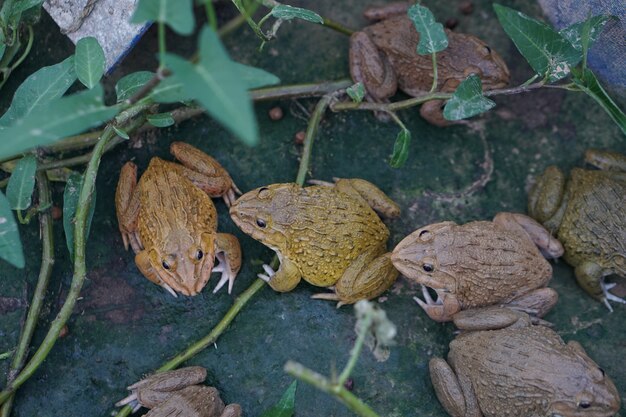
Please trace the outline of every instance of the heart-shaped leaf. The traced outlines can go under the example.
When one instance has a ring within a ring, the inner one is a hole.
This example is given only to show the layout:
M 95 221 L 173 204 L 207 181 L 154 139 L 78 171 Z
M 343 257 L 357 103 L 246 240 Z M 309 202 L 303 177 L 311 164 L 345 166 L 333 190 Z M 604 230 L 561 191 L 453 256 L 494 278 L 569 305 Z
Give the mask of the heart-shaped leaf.
M 408 16 L 421 36 L 417 48 L 417 53 L 423 55 L 439 52 L 447 48 L 448 44 L 448 40 L 442 24 L 435 21 L 435 19 L 431 11 L 427 8 L 416 3 L 408 9 Z
M 481 79 L 476 75 L 472 74 L 459 84 L 453 95 L 453 96 L 446 104 L 444 108 L 443 115 L 446 120 L 459 120 L 471 117 L 486 111 L 492 108 L 496 105 L 493 101 L 487 98 L 483 95 Z
M 363 83 L 359 82 L 351 86 L 346 89 L 346 92 L 348 95 L 354 102 L 359 103 L 364 99 L 365 93 L 365 89 Z
M 546 76 L 549 82 L 554 82 L 568 75 L 573 67 L 582 59 L 582 52 L 573 47 L 570 42 L 549 26 L 530 17 L 520 12 L 495 3 L 493 6 L 501 25 L 536 73 L 543 77 Z
M 258 132 L 256 120 L 246 87 L 239 77 L 239 72 L 233 69 L 233 64 L 215 32 L 207 26 L 200 33 L 199 62 L 195 65 L 173 54 L 166 54 L 166 65 L 173 71 L 172 82 L 181 83 L 183 92 L 189 97 L 197 101 L 212 116 L 246 143 L 252 145 L 258 143 Z

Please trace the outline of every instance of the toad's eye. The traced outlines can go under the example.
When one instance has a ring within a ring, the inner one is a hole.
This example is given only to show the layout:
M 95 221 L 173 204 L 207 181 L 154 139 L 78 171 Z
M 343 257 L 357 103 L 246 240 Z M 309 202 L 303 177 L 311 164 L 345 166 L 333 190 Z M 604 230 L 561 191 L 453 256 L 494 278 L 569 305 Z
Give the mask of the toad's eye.
M 266 226 L 266 222 L 262 219 L 258 218 L 257 220 L 256 218 L 256 224 L 261 228 L 265 228 Z
M 591 407 L 591 403 L 586 401 L 581 401 L 578 405 L 579 407 L 583 409 L 587 409 L 587 408 Z
M 170 265 L 165 261 L 163 261 L 162 264 L 163 268 L 167 270 L 171 269 L 170 268 Z
M 201 260 L 202 259 L 204 255 L 202 250 L 198 250 L 196 254 L 196 258 L 197 260 Z
M 428 230 L 423 230 L 419 233 L 418 237 L 423 241 L 429 241 L 432 237 L 432 233 Z
M 485 45 L 485 49 L 487 53 L 487 54 L 491 54 L 491 48 L 489 46 Z
M 258 190 L 258 194 L 257 194 L 259 198 L 263 198 L 266 197 L 269 191 L 269 188 L 265 187 L 263 187 Z
M 424 264 L 423 265 L 423 270 L 426 272 L 433 272 L 434 268 L 432 264 L 426 263 Z

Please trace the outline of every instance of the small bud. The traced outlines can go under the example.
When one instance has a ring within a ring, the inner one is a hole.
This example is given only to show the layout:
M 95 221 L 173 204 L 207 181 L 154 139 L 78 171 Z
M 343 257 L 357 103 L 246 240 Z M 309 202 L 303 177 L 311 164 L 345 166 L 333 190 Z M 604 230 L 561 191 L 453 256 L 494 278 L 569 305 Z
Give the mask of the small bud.
M 53 220 L 57 220 L 61 219 L 63 215 L 62 210 L 61 208 L 55 205 L 51 207 L 51 215 Z
M 275 107 L 271 109 L 270 108 L 269 113 L 268 113 L 271 120 L 276 121 L 281 120 L 283 117 L 283 110 L 279 107 Z
M 69 333 L 69 329 L 67 325 L 64 325 L 60 331 L 59 336 L 59 338 L 63 338 L 67 336 Z
M 302 145 L 304 142 L 306 133 L 304 132 L 306 131 L 300 131 L 295 134 L 294 139 L 295 144 L 300 145 Z
M 472 1 L 466 0 L 467 1 L 462 1 L 459 6 L 459 10 L 462 14 L 467 15 L 471 14 L 473 12 L 474 8 Z
M 459 23 L 458 19 L 454 18 L 450 18 L 445 21 L 445 27 L 451 30 L 452 30 L 457 27 Z
M 354 387 L 354 381 L 352 378 L 348 378 L 344 383 L 344 388 L 349 391 L 353 391 Z

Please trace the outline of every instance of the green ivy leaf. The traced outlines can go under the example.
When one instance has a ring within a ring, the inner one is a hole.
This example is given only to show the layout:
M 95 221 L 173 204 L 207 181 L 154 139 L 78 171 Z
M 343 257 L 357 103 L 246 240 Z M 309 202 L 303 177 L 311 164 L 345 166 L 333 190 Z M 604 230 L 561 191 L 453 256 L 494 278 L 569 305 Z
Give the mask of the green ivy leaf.
M 200 34 L 199 57 L 199 63 L 195 65 L 173 54 L 166 54 L 166 63 L 173 73 L 174 80 L 182 84 L 183 91 L 188 97 L 197 101 L 211 115 L 248 145 L 255 145 L 258 141 L 258 130 L 250 99 L 244 85 L 241 81 L 238 71 L 233 71 L 233 65 L 217 35 L 211 28 L 205 27 Z
M 601 33 L 605 25 L 613 16 L 607 15 L 600 15 L 591 17 L 583 22 L 579 22 L 559 31 L 559 34 L 569 41 L 572 46 L 577 50 L 583 52 L 585 43 L 589 48 Z
M 496 105 L 493 101 L 487 98 L 483 95 L 481 79 L 476 75 L 472 74 L 459 84 L 453 95 L 453 96 L 446 104 L 444 108 L 443 115 L 446 120 L 459 120 L 468 118 L 486 111 L 492 108 Z
M 587 69 L 583 71 L 577 69 L 573 69 L 573 82 L 580 87 L 579 88 L 598 102 L 620 128 L 626 136 L 626 116 L 618 106 L 605 91 L 591 70 Z
M 65 188 L 63 198 L 63 226 L 66 238 L 66 242 L 72 261 L 74 256 L 74 240 L 75 218 L 79 198 L 84 178 L 81 174 L 74 171 L 68 178 Z M 96 201 L 96 189 L 94 189 L 87 219 L 85 238 L 89 236 L 90 229 L 95 209 Z
M 493 7 L 500 22 L 505 31 L 512 40 L 520 52 L 528 62 L 536 73 L 543 77 L 547 76 L 548 82 L 554 82 L 568 75 L 573 67 L 579 63 L 582 58 L 582 53 L 571 45 L 569 41 L 549 26 L 530 17 L 520 12 L 495 3 Z
M 105 70 L 105 55 L 98 41 L 95 37 L 84 37 L 79 40 L 76 45 L 75 64 L 75 70 L 79 80 L 89 89 L 98 84 Z
M 271 15 L 277 19 L 288 20 L 295 18 L 307 21 L 314 23 L 323 24 L 324 22 L 323 18 L 319 15 L 312 11 L 307 9 L 281 4 L 274 7 L 271 11 Z
M 152 91 L 150 94 L 150 98 L 157 103 L 172 103 L 189 101 L 193 99 L 186 92 L 183 87 L 183 82 L 178 79 L 175 74 L 170 76 L 161 81 Z
M 0 130 L 0 159 L 17 154 L 33 147 L 46 145 L 64 137 L 80 133 L 86 130 L 112 118 L 118 111 L 117 106 L 107 107 L 103 102 L 102 95 L 103 91 L 101 85 L 96 85 L 93 89 L 84 91 L 76 94 L 58 99 L 40 107 L 37 112 L 32 112 L 8 128 Z
M 408 16 L 413 23 L 416 29 L 420 34 L 420 39 L 417 48 L 417 53 L 423 55 L 439 52 L 447 48 L 448 44 L 448 40 L 441 23 L 436 22 L 432 12 L 427 8 L 416 3 L 408 9 Z
M 24 210 L 30 207 L 33 192 L 35 184 L 35 176 L 37 168 L 37 158 L 33 155 L 26 155 L 18 161 L 12 173 L 7 186 L 6 192 L 6 196 L 12 210 Z
M 291 417 L 294 415 L 295 407 L 295 396 L 297 385 L 297 381 L 293 381 L 284 393 L 278 403 L 269 409 L 264 412 L 260 417 Z
M 365 96 L 365 89 L 363 83 L 359 82 L 351 86 L 346 89 L 346 92 L 351 99 L 355 102 L 357 103 L 361 103 Z
M 5 113 L 0 119 L 0 126 L 7 127 L 15 123 L 15 121 L 28 115 L 36 109 L 52 101 L 61 97 L 76 80 L 76 74 L 74 68 L 74 56 L 71 56 L 59 63 L 51 66 L 41 68 L 29 76 L 18 88 L 15 93 L 9 109 Z
M 164 128 L 173 125 L 175 121 L 172 116 L 170 112 L 163 113 L 146 116 L 149 123 L 156 127 Z
M 168 25 L 177 33 L 181 35 L 188 35 L 192 34 L 195 24 L 192 6 L 193 8 L 192 0 L 139 0 L 137 7 L 131 19 L 131 23 L 143 23 L 147 21 L 163 22 Z
M 262 69 L 250 66 L 235 62 L 233 62 L 234 68 L 240 78 L 240 80 L 248 90 L 258 88 L 269 85 L 275 85 L 280 83 L 280 79 L 274 75 Z
M 1 191 L 0 194 L 0 257 L 19 269 L 25 267 L 25 261 L 17 224 L 13 215 L 11 208 L 7 199 Z
M 117 83 L 115 87 L 117 99 L 118 104 L 119 103 L 130 98 L 146 84 L 150 80 L 154 77 L 155 73 L 148 71 L 139 71 L 127 75 L 121 78 Z
M 389 163 L 391 167 L 396 168 L 402 167 L 405 163 L 408 157 L 408 152 L 411 139 L 411 135 L 410 131 L 406 129 L 402 129 L 398 134 L 393 148 L 393 152 Z

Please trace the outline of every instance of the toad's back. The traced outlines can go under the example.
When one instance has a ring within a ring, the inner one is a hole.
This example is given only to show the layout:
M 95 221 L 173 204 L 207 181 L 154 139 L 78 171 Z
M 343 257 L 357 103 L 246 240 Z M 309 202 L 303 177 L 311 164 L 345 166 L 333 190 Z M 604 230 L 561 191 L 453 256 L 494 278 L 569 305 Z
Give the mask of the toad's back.
M 203 231 L 214 232 L 217 227 L 217 216 L 215 208 L 209 196 L 197 187 L 180 173 L 182 167 L 177 164 L 167 162 L 155 157 L 150 162 L 149 166 L 140 179 L 139 184 L 141 206 L 139 216 L 139 233 L 144 247 L 152 246 L 156 242 L 165 242 L 172 233 L 178 233 L 185 231 L 194 236 Z

